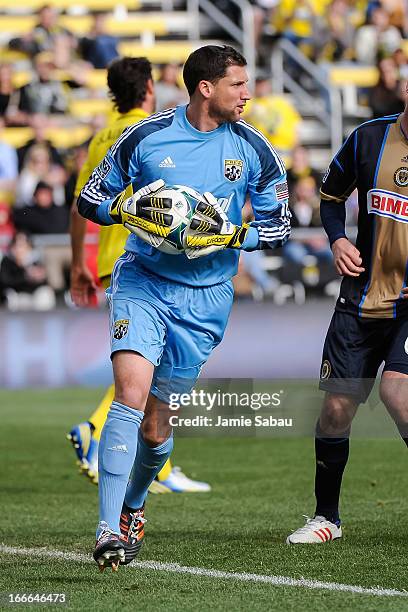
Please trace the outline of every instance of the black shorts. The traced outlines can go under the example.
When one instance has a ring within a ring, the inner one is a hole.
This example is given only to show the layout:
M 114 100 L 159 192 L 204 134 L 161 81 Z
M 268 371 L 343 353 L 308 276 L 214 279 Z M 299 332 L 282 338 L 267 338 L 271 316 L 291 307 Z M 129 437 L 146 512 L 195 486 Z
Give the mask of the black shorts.
M 355 396 L 361 403 L 366 401 L 373 387 L 378 370 L 382 362 L 385 362 L 384 370 L 393 371 L 408 374 L 408 319 L 362 319 L 353 314 L 335 311 L 328 330 L 323 350 L 319 389 L 335 393 Z

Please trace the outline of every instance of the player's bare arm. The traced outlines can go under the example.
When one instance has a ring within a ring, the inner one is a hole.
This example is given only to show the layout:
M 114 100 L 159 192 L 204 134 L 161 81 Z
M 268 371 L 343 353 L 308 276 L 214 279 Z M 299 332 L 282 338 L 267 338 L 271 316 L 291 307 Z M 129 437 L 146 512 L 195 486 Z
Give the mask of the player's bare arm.
M 360 253 L 356 247 L 346 238 L 342 237 L 335 241 L 332 245 L 332 249 L 335 267 L 338 273 L 343 276 L 347 276 L 358 277 L 365 269 L 361 266 L 362 260 Z
M 75 198 L 71 210 L 71 215 L 70 232 L 72 252 L 72 260 L 70 274 L 70 284 L 71 298 L 76 306 L 83 307 L 88 306 L 96 291 L 96 284 L 93 276 L 86 264 L 85 257 L 85 247 L 86 220 L 81 216 L 78 211 Z

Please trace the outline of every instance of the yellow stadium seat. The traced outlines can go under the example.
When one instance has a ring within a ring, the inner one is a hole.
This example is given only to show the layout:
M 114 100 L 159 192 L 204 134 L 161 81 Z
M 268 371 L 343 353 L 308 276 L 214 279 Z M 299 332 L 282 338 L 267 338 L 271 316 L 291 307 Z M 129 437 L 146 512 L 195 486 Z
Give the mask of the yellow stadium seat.
M 86 125 L 77 125 L 79 126 L 66 127 L 50 128 L 46 130 L 47 137 L 56 148 L 70 148 L 81 144 L 91 137 L 92 131 L 90 127 Z M 28 127 L 11 127 L 3 129 L 1 137 L 3 141 L 16 148 L 24 146 L 33 136 L 33 130 Z
M 97 98 L 95 99 L 82 99 L 72 100 L 69 105 L 69 114 L 76 118 L 80 118 L 84 119 L 90 117 L 101 114 L 106 114 L 110 112 L 112 108 L 112 102 L 107 98 Z
M 156 64 L 172 62 L 184 63 L 188 56 L 195 48 L 193 44 L 188 42 L 182 41 L 173 42 L 169 41 L 157 43 L 152 46 L 144 46 L 139 43 L 122 41 L 124 42 L 119 43 L 119 51 L 122 56 L 133 56 L 131 57 L 143 56 L 147 57 L 151 62 Z
M 123 20 L 118 20 L 113 17 L 109 17 L 106 22 L 107 33 L 115 36 L 122 37 L 139 35 L 147 31 L 149 31 L 157 35 L 163 35 L 168 33 L 165 19 L 142 14 L 140 15 L 132 15 Z M 20 36 L 29 33 L 34 27 L 39 20 L 35 15 L 25 16 L 21 15 L 17 16 L 3 15 L 0 18 L 0 33 L 11 33 L 15 36 Z M 67 29 L 77 36 L 83 36 L 90 32 L 92 26 L 93 20 L 90 15 L 78 16 L 61 15 L 58 21 L 59 25 Z
M 50 128 L 46 131 L 47 137 L 55 147 L 65 149 L 77 146 L 83 143 L 91 137 L 92 131 L 90 127 L 86 125 L 80 125 L 67 128 Z
M 13 72 L 12 77 L 13 87 L 18 88 L 22 87 L 28 83 L 29 83 L 32 78 L 32 74 L 31 71 L 26 70 L 22 71 L 19 71 Z
M 27 59 L 27 55 L 21 51 L 10 50 L 6 47 L 0 47 L 0 63 L 15 63 Z
M 53 6 L 60 10 L 66 10 L 75 7 L 82 7 L 91 11 L 112 11 L 118 6 L 122 6 L 130 10 L 138 10 L 141 5 L 140 0 L 63 0 L 50 0 L 46 2 L 43 0 L 18 0 L 18 8 L 30 10 L 34 12 L 38 11 L 45 4 Z M 0 11 L 10 11 L 12 7 L 9 0 L 0 0 Z
M 5 142 L 14 147 L 17 148 L 24 146 L 33 136 L 33 130 L 28 127 L 9 127 L 2 130 L 1 135 L 1 139 Z
M 330 78 L 330 82 L 334 85 L 340 86 L 354 85 L 358 87 L 371 87 L 375 86 L 378 80 L 378 71 L 376 67 L 372 66 L 340 66 L 332 65 L 329 70 Z

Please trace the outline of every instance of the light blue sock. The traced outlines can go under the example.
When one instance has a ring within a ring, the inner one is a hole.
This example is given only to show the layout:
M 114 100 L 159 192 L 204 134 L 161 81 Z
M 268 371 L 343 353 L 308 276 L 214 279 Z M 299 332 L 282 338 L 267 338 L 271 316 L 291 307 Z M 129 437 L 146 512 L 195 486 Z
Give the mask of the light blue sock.
M 149 447 L 144 440 L 141 432 L 139 429 L 137 452 L 131 476 L 127 488 L 125 498 L 125 502 L 130 509 L 139 509 L 144 503 L 149 487 L 151 483 L 162 468 L 172 452 L 173 446 L 173 437 L 172 433 L 168 439 L 157 447 Z
M 99 514 L 100 522 L 106 522 L 114 532 L 120 534 L 119 521 L 128 480 L 136 455 L 138 436 L 139 429 L 144 415 L 141 411 L 130 408 L 118 402 L 113 401 L 102 431 L 99 446 Z

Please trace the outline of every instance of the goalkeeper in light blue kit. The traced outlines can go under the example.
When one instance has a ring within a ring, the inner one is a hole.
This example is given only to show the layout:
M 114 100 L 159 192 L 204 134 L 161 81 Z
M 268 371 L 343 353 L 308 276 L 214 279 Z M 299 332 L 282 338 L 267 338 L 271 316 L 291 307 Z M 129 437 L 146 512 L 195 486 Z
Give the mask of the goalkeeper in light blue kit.
M 182 75 L 190 97 L 190 104 L 156 114 L 126 129 L 91 176 L 78 198 L 79 213 L 103 226 L 122 222 L 131 232 L 123 255 L 116 263 L 107 294 L 110 308 L 111 348 L 115 387 L 115 397 L 102 433 L 99 450 L 99 516 L 94 557 L 102 572 L 107 565 L 114 569 L 133 560 L 139 552 L 144 536 L 144 505 L 149 485 L 170 455 L 173 445 L 168 406 L 169 394 L 189 392 L 212 351 L 222 339 L 233 301 L 232 276 L 236 275 L 240 251 L 282 246 L 290 235 L 290 218 L 285 166 L 264 136 L 240 118 L 249 97 L 245 57 L 231 47 L 209 45 L 194 51 L 186 61 Z M 184 233 L 184 253 L 172 256 L 158 249 L 169 233 L 173 218 L 171 199 L 159 195 L 165 185 L 185 185 L 203 194 Z M 241 212 L 249 193 L 256 220 L 242 225 Z M 121 194 L 129 183 L 143 187 L 126 200 Z

